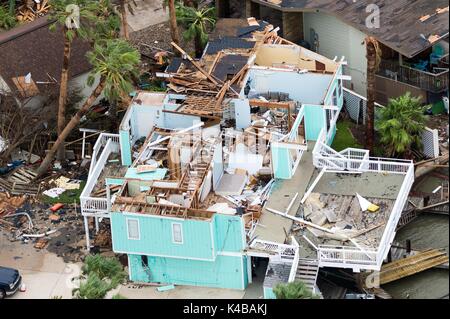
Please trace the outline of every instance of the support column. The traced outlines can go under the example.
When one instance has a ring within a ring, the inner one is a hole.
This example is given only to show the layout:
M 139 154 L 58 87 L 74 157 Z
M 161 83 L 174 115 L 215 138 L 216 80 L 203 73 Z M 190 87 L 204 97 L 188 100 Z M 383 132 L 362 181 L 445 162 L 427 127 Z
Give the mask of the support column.
M 86 158 L 85 157 L 85 147 L 86 139 L 85 141 L 86 135 L 86 131 L 83 131 L 83 135 L 82 150 L 82 159 Z
M 98 217 L 95 217 L 95 225 L 96 233 L 100 232 L 99 231 L 99 222 Z
M 303 12 L 282 12 L 282 30 L 283 38 L 295 43 L 299 43 L 302 40 L 304 40 L 303 27 Z
M 252 0 L 246 0 L 246 13 L 245 17 L 247 18 L 254 17 L 255 19 L 259 19 L 260 17 L 260 5 L 251 1 Z
M 87 250 L 89 253 L 90 249 L 90 245 L 89 230 L 88 217 L 84 216 L 84 224 L 85 228 L 86 244 Z
M 229 0 L 215 0 L 216 13 L 218 18 L 228 18 L 230 13 L 230 9 Z

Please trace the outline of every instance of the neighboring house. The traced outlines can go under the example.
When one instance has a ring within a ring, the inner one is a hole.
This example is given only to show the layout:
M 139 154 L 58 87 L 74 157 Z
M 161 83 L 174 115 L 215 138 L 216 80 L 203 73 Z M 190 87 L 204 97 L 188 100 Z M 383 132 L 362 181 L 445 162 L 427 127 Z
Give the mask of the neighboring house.
M 415 95 L 422 96 L 424 102 L 432 102 L 448 94 L 448 30 L 449 8 L 448 0 L 430 1 L 426 0 L 402 1 L 372 1 L 368 0 L 348 1 L 283 0 L 283 1 L 246 0 L 246 6 L 237 6 L 234 0 L 216 0 L 219 17 L 228 17 L 234 9 L 233 15 L 249 17 L 253 16 L 281 27 L 280 31 L 284 38 L 307 47 L 329 58 L 344 56 L 348 64 L 345 68 L 345 74 L 351 75 L 352 81 L 346 86 L 362 95 L 366 96 L 366 75 L 367 71 L 366 52 L 364 41 L 367 36 L 374 36 L 381 43 L 382 59 L 376 82 L 377 102 L 386 104 L 387 100 L 410 91 Z M 373 15 L 374 4 L 379 5 L 379 27 L 369 18 Z
M 29 23 L 24 24 L 5 32 L 0 33 L 0 93 L 15 93 L 19 101 L 30 107 L 38 107 L 46 95 L 53 94 L 58 94 L 59 90 L 64 48 L 63 34 L 58 29 L 53 32 L 49 30 L 50 21 L 44 17 Z M 87 86 L 86 79 L 91 67 L 85 55 L 90 49 L 90 45 L 75 38 L 73 45 L 70 62 L 69 89 L 81 89 L 82 96 L 86 97 L 90 95 L 92 88 Z M 31 77 L 26 78 L 31 73 Z
M 355 271 L 379 270 L 388 252 L 413 181 L 414 169 L 411 161 L 371 158 L 368 150 L 350 149 L 337 152 L 330 147 L 336 133 L 336 123 L 344 103 L 343 82 L 350 78 L 341 74 L 345 61 L 334 61 L 285 40 L 266 29 L 267 24 L 252 22 L 252 26 L 237 26 L 229 35 L 209 42 L 200 61 L 193 63 L 176 59 L 163 75 L 168 82 L 169 93 L 137 92 L 122 121 L 118 134 L 102 134 L 95 145 L 88 179 L 80 198 L 86 232 L 87 248 L 91 247 L 90 220 L 94 219 L 97 232 L 101 221 L 110 223 L 113 251 L 128 255 L 129 276 L 132 281 L 239 289 L 244 289 L 253 282 L 253 264 L 264 265 L 265 280 L 260 287 L 266 298 L 273 298 L 273 286 L 299 278 L 317 293 L 316 279 L 319 267 L 349 268 Z M 357 192 L 381 208 L 376 213 L 362 212 L 358 205 Z M 296 239 L 287 236 L 295 220 L 306 226 Z M 223 81 L 224 86 L 216 85 L 213 81 Z

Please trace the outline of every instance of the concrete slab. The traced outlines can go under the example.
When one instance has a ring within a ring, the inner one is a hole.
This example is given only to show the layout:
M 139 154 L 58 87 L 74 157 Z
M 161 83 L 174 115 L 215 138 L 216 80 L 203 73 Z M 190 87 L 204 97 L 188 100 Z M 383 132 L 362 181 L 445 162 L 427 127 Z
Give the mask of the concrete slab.
M 315 169 L 312 160 L 312 152 L 315 142 L 308 142 L 308 151 L 304 152 L 303 156 L 295 173 L 291 179 L 287 180 L 276 180 L 269 198 L 265 206 L 269 208 L 284 212 L 297 192 L 298 195 L 289 212 L 289 215 L 295 215 L 300 205 L 300 201 L 307 189 L 307 187 Z M 254 235 L 259 237 L 258 239 L 280 243 L 284 243 L 286 237 L 285 232 L 289 232 L 292 225 L 292 220 L 270 212 L 264 208 L 260 219 Z
M 371 172 L 368 172 L 360 174 L 348 174 L 330 173 L 326 172 L 321 178 L 312 192 L 341 195 L 353 195 L 357 192 L 364 197 L 372 197 L 390 199 L 396 199 L 404 179 L 404 175 L 398 174 L 387 174 Z M 318 175 L 319 170 L 316 169 L 314 173 L 313 179 Z
M 164 11 L 163 8 L 163 0 L 136 0 L 137 7 L 131 1 L 132 10 L 134 14 L 131 13 L 128 7 L 126 8 L 127 14 L 127 18 L 128 24 L 130 28 L 130 32 L 133 32 L 141 30 L 153 25 L 168 21 L 169 17 L 169 13 L 168 9 Z
M 244 295 L 244 291 L 227 289 L 186 286 L 175 286 L 175 289 L 162 292 L 158 292 L 157 287 L 151 286 L 142 286 L 128 285 L 120 287 L 119 294 L 129 299 L 242 299 Z

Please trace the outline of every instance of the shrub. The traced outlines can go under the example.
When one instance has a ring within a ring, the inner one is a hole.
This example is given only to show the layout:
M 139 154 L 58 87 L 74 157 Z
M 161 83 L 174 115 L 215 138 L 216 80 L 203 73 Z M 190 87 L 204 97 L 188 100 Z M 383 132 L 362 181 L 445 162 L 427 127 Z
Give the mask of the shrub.
M 275 288 L 274 286 L 273 291 L 277 299 L 319 299 L 319 296 L 315 295 L 303 282 L 299 281 L 295 281 L 285 284 L 280 283 Z
M 76 299 L 103 299 L 106 295 L 108 291 L 112 289 L 111 284 L 104 280 L 100 279 L 96 273 L 92 273 L 88 276 L 86 281 L 80 283 L 80 287 L 71 291 Z

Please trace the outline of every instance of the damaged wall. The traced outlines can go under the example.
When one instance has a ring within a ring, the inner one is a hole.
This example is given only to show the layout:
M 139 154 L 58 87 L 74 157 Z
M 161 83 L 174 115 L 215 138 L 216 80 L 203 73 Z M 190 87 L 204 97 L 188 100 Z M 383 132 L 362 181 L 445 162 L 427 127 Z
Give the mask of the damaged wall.
M 352 76 L 352 81 L 347 83 L 346 86 L 351 89 L 364 96 L 366 95 L 366 73 L 367 65 L 365 56 L 366 52 L 364 42 L 365 34 L 346 24 L 333 16 L 321 13 L 308 13 L 304 12 L 304 30 L 305 38 L 313 47 L 314 39 L 314 32 L 318 37 L 318 53 L 332 59 L 336 56 L 340 59 L 343 55 L 348 63 L 345 67 L 345 74 Z
M 290 99 L 306 104 L 321 104 L 334 75 L 326 74 L 308 73 L 302 74 L 286 71 L 274 71 L 254 70 L 251 70 L 251 86 L 252 90 L 249 95 L 253 93 L 281 92 L 289 94 Z

